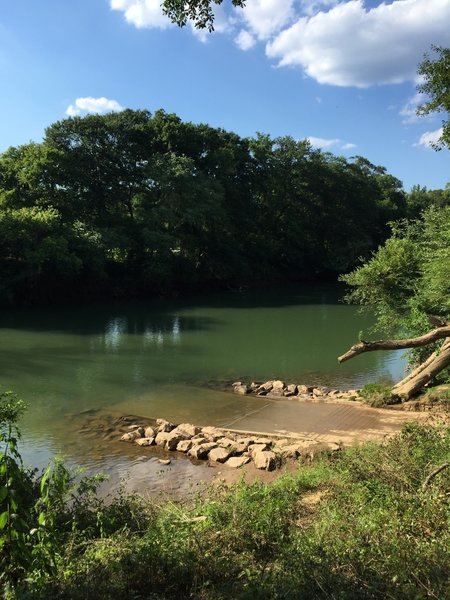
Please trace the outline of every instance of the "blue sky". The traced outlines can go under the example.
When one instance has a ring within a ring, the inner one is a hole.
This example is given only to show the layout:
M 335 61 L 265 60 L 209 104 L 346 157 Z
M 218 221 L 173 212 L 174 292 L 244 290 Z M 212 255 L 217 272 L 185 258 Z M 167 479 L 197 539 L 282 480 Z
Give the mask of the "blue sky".
M 418 119 L 413 112 L 418 102 L 416 66 L 432 44 L 450 47 L 450 0 L 304 0 L 247 0 L 246 9 L 233 9 L 228 0 L 218 9 L 214 34 L 171 26 L 158 8 L 160 0 L 18 0 L 2 3 L 0 14 L 0 75 L 2 83 L 0 98 L 0 152 L 10 146 L 41 140 L 46 126 L 67 116 L 127 108 L 164 109 L 194 123 L 205 122 L 249 137 L 259 131 L 273 135 L 290 135 L 297 139 L 310 138 L 312 144 L 342 156 L 362 155 L 402 180 L 407 191 L 413 184 L 442 189 L 450 179 L 450 150 L 435 151 L 428 144 L 437 137 L 444 115 Z

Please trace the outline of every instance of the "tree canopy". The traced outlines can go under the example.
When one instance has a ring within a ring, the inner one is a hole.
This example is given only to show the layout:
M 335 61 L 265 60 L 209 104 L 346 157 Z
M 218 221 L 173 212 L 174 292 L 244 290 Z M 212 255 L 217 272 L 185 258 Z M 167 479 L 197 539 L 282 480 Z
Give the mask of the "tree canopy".
M 162 3 L 163 12 L 168 16 L 171 21 L 181 27 L 185 26 L 190 20 L 196 28 L 202 29 L 206 28 L 213 32 L 214 28 L 214 16 L 213 5 L 218 5 L 222 4 L 223 0 L 163 0 Z M 236 7 L 243 7 L 245 4 L 245 0 L 231 0 L 231 4 Z
M 308 141 L 262 135 L 245 139 L 232 132 L 184 121 L 164 111 L 126 110 L 119 113 L 68 118 L 48 126 L 43 142 L 11 148 L 0 156 L 0 281 L 0 302 L 40 302 L 81 296 L 157 294 L 209 287 L 236 288 L 250 284 L 332 277 L 355 266 L 359 256 L 366 256 L 389 235 L 388 222 L 406 216 L 407 197 L 399 180 L 361 156 L 349 160 L 312 148 Z
M 428 100 L 418 107 L 418 115 L 426 115 L 430 113 L 437 112 L 445 113 L 446 117 L 442 123 L 443 130 L 439 141 L 435 146 L 436 150 L 445 147 L 450 148 L 450 48 L 446 48 L 438 46 L 432 46 L 434 56 L 426 55 L 418 68 L 418 74 L 423 78 L 423 82 L 418 86 L 418 90 L 427 96 Z

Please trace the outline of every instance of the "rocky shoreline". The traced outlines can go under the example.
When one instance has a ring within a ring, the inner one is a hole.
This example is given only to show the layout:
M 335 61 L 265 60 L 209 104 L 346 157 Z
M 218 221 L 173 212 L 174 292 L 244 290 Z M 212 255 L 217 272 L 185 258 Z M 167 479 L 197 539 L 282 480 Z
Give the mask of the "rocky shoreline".
M 165 450 L 182 453 L 191 459 L 219 464 L 235 469 L 252 462 L 257 469 L 271 471 L 280 467 L 288 461 L 297 459 L 301 456 L 305 458 L 312 458 L 314 451 L 319 449 L 331 452 L 340 451 L 340 444 L 333 442 L 323 443 L 297 436 L 288 432 L 282 432 L 275 434 L 253 433 L 208 426 L 201 427 L 188 423 L 175 424 L 163 419 L 157 419 L 154 424 L 133 424 L 128 426 L 129 431 L 120 436 L 120 441 L 136 444 L 141 447 L 158 446 Z M 170 464 L 170 460 L 161 460 L 161 464 Z
M 323 386 L 311 386 L 293 383 L 287 384 L 281 380 L 269 380 L 264 383 L 253 382 L 249 384 L 238 381 L 231 384 L 233 391 L 238 394 L 243 395 L 248 395 L 265 396 L 271 398 L 275 398 L 288 397 L 302 401 L 321 400 L 352 400 L 350 401 L 363 400 L 360 396 L 360 390 L 356 389 L 344 390 L 340 390 Z

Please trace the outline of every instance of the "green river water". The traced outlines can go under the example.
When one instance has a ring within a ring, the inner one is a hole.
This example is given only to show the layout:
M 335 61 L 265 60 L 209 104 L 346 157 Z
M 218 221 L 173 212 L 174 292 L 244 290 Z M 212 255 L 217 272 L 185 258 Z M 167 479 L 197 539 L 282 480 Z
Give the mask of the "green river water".
M 88 469 L 109 473 L 115 483 L 128 473 L 138 481 L 144 479 L 157 488 L 169 485 L 155 463 L 149 470 L 148 457 L 124 444 L 105 442 L 79 433 L 81 415 L 100 409 L 105 413 L 125 413 L 205 424 L 229 425 L 249 411 L 255 400 L 231 394 L 225 386 L 238 378 L 248 382 L 279 378 L 288 382 L 327 385 L 343 388 L 358 387 L 369 381 L 399 379 L 405 365 L 398 353 L 370 353 L 339 366 L 336 358 L 358 339 L 358 331 L 369 329 L 371 317 L 358 315 L 356 308 L 339 302 L 340 289 L 328 286 L 306 286 L 267 292 L 231 293 L 170 301 L 4 312 L 0 319 L 0 384 L 3 389 L 13 389 L 29 406 L 22 423 L 23 437 L 22 448 L 26 462 L 42 468 L 54 454 L 62 454 L 70 465 L 85 465 Z M 174 459 L 173 471 L 183 473 L 183 480 L 195 479 L 193 466 L 187 461 Z M 180 478 L 171 477 L 172 485 L 180 486 Z

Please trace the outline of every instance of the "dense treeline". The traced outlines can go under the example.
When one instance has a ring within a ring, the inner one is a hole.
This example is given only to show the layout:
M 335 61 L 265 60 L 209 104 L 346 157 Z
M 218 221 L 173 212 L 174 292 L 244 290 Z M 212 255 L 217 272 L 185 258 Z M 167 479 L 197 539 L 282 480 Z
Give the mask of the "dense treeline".
M 184 123 L 173 113 L 124 110 L 119 113 L 71 118 L 50 125 L 41 144 L 32 143 L 9 149 L 0 156 L 0 301 L 9 303 L 54 301 L 108 295 L 157 294 L 209 286 L 238 288 L 247 283 L 310 279 L 335 275 L 353 268 L 359 256 L 366 256 L 388 237 L 387 222 L 408 215 L 407 197 L 400 181 L 360 156 L 349 160 L 313 149 L 308 142 L 285 137 L 273 139 L 265 134 L 249 139 L 201 124 Z M 421 207 L 428 190 L 418 188 L 414 193 L 413 211 Z

